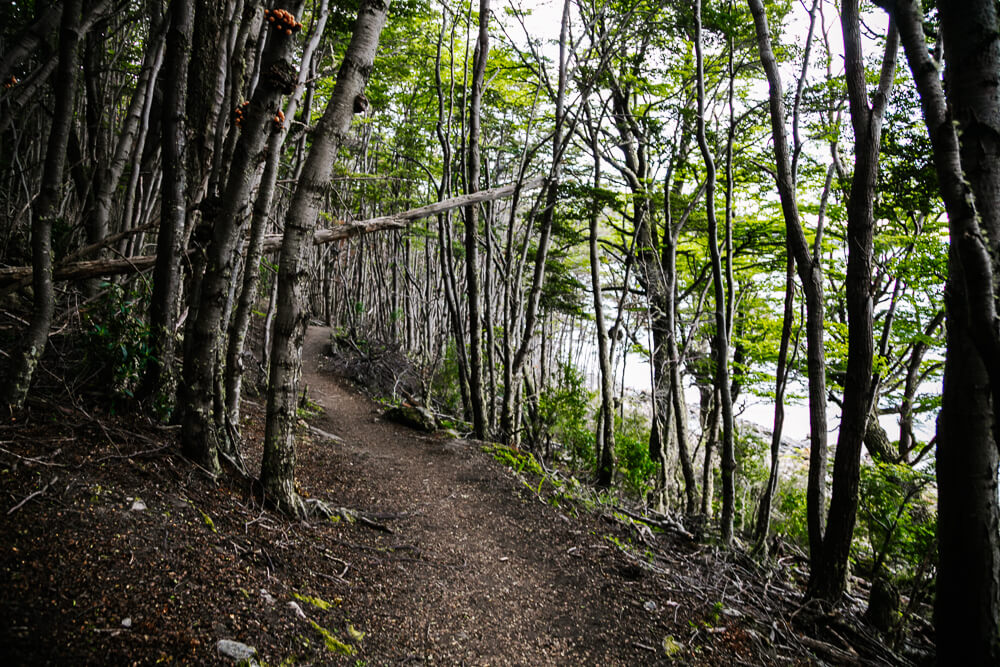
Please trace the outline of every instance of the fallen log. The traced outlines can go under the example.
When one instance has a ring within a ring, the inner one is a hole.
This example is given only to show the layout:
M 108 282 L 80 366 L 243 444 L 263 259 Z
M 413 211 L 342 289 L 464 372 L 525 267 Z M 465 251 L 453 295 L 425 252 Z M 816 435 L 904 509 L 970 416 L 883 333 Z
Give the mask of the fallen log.
M 467 205 L 499 199 L 512 195 L 517 188 L 517 183 L 494 188 L 452 198 L 393 215 L 341 224 L 329 229 L 318 230 L 314 233 L 313 244 L 318 245 L 390 229 L 402 229 L 415 221 Z M 53 271 L 53 279 L 63 281 L 141 272 L 152 267 L 156 260 L 155 254 L 121 259 L 104 259 L 66 263 L 55 267 Z M 0 267 L 0 289 L 31 277 L 32 267 Z M 282 238 L 279 234 L 265 237 L 264 251 L 274 251 L 281 247 Z M 539 177 L 524 182 L 520 186 L 521 191 L 535 190 L 544 183 L 545 178 Z

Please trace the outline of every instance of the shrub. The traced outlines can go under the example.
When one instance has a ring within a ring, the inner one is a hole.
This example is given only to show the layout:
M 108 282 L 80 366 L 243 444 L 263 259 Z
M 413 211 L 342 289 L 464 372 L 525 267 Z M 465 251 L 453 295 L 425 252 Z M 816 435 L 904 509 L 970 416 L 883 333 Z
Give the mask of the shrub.
M 555 385 L 544 388 L 539 395 L 539 416 L 541 423 L 541 431 L 539 435 L 541 440 L 554 440 L 563 445 L 570 455 L 573 465 L 583 465 L 587 467 L 593 467 L 595 463 L 595 436 L 590 418 L 591 404 L 595 394 L 587 389 L 583 375 L 570 361 L 559 364 Z
M 106 292 L 93 308 L 84 313 L 84 347 L 89 367 L 95 368 L 98 386 L 109 389 L 112 406 L 123 400 L 131 400 L 140 379 L 151 356 L 149 344 L 149 330 L 141 316 L 146 295 L 135 289 L 126 290 L 123 286 L 112 283 L 103 283 Z
M 933 487 L 933 471 L 916 470 L 907 465 L 883 463 L 862 466 L 859 488 L 859 503 L 858 512 L 859 526 L 853 545 L 854 558 L 860 562 L 870 559 L 873 577 L 881 577 L 886 570 L 893 576 L 907 576 L 916 572 L 928 553 L 932 551 L 936 538 L 936 517 L 932 499 L 927 496 Z
M 650 424 L 642 415 L 634 412 L 626 415 L 624 419 L 616 418 L 615 440 L 619 466 L 626 490 L 643 498 L 655 483 L 654 477 L 657 465 L 649 456 L 649 446 Z

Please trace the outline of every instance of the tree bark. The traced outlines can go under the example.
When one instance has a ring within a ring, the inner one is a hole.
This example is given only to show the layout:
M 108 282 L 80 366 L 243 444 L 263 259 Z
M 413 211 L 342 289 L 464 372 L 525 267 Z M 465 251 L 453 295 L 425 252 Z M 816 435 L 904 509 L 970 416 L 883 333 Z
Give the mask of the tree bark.
M 598 195 L 601 184 L 601 161 L 598 144 L 599 135 L 594 127 L 591 137 L 592 143 L 591 147 L 594 164 L 594 196 L 589 224 L 589 252 L 591 284 L 597 336 L 599 369 L 600 373 L 600 406 L 599 430 L 596 440 L 601 443 L 602 468 L 608 464 L 603 457 L 608 457 L 612 466 L 615 449 L 613 371 L 611 364 L 608 334 L 605 324 L 602 290 L 600 282 L 601 274 L 598 241 L 600 216 L 602 212 L 601 199 Z
M 219 124 L 219 114 L 224 95 L 223 90 L 228 62 L 227 41 L 225 37 L 236 0 L 195 0 L 194 29 L 192 35 L 192 61 L 198 65 L 190 70 L 187 85 L 187 118 L 189 130 L 188 170 L 191 192 L 188 198 L 195 204 L 206 195 L 206 189 L 214 155 L 214 137 L 220 126 L 225 127 L 224 123 Z M 288 6 L 282 2 L 277 6 Z
M 482 327 L 478 245 L 479 241 L 478 206 L 470 205 L 465 208 L 465 249 L 466 287 L 468 300 L 469 344 L 469 383 L 474 435 L 480 439 L 486 439 L 488 430 L 483 390 Z M 473 194 L 479 189 L 480 169 L 480 145 L 481 105 L 485 71 L 489 50 L 488 27 L 490 13 L 489 0 L 480 0 L 479 15 L 479 33 L 473 61 L 468 127 L 467 193 Z
M 33 307 L 30 322 L 22 337 L 20 349 L 11 362 L 9 377 L 2 394 L 3 409 L 15 413 L 22 409 L 37 365 L 45 349 L 54 308 L 54 285 L 52 275 L 52 247 L 51 240 L 53 223 L 60 214 L 60 204 L 68 140 L 71 130 L 79 60 L 78 46 L 81 36 L 81 22 L 82 0 L 65 0 L 60 22 L 59 39 L 59 62 L 54 86 L 55 96 L 52 122 L 47 144 L 40 189 L 32 210 Z
M 794 316 L 794 258 L 788 249 L 787 258 L 786 278 L 781 335 L 775 378 L 775 407 L 770 448 L 770 462 L 769 477 L 759 502 L 754 532 L 755 552 L 766 553 L 766 543 L 770 528 L 771 510 L 778 483 L 780 458 L 780 449 L 784 420 L 784 396 L 787 383 L 788 369 L 788 355 Z
M 267 501 L 282 511 L 295 515 L 304 514 L 304 508 L 294 486 L 296 404 L 298 380 L 301 368 L 301 347 L 308 315 L 306 307 L 308 269 L 306 263 L 307 242 L 311 237 L 338 151 L 350 128 L 355 100 L 362 93 L 372 70 L 375 53 L 390 3 L 383 0 L 363 0 L 329 103 L 314 132 L 313 141 L 287 215 L 279 267 L 277 309 L 272 347 L 261 480 Z
M 225 434 L 216 433 L 213 409 L 213 387 L 216 361 L 221 352 L 225 302 L 232 275 L 233 254 L 249 203 L 257 169 L 264 156 L 264 148 L 271 134 L 279 132 L 280 99 L 294 86 L 292 59 L 295 38 L 286 34 L 286 19 L 281 18 L 272 23 L 264 53 L 261 79 L 244 114 L 241 131 L 222 201 L 222 209 L 214 221 L 211 240 L 206 249 L 206 268 L 202 278 L 198 310 L 193 327 L 190 354 L 184 361 L 182 395 L 182 441 L 185 454 L 213 473 L 219 470 L 218 449 L 229 450 Z M 290 2 L 271 12 L 285 11 L 297 18 L 301 8 L 301 2 Z
M 149 317 L 150 339 L 150 355 L 137 395 L 141 398 L 157 396 L 157 403 L 173 402 L 176 367 L 176 346 L 177 312 L 181 289 L 180 267 L 186 217 L 187 178 L 185 165 L 187 142 L 185 106 L 193 21 L 193 0 L 173 0 L 170 6 L 170 25 L 167 35 L 167 52 L 165 58 L 164 100 L 162 117 L 163 157 L 163 179 L 160 220 Z
M 918 92 L 932 147 L 941 194 L 948 214 L 951 243 L 945 296 L 947 345 L 942 406 L 938 421 L 937 453 L 939 566 L 935 602 L 935 626 L 938 655 L 962 664 L 1000 664 L 1000 512 L 997 505 L 997 327 L 994 248 L 1000 227 L 996 222 L 1000 209 L 995 183 L 999 104 L 995 83 L 1000 67 L 1000 49 L 994 36 L 998 18 L 995 4 L 987 0 L 940 8 L 946 61 L 947 99 L 938 69 L 924 42 L 922 5 L 909 0 L 878 3 L 890 11 L 897 25 Z
M 711 258 L 715 301 L 715 345 L 717 353 L 716 360 L 715 379 L 719 394 L 722 423 L 721 469 L 723 491 L 721 521 L 722 542 L 727 546 L 732 543 L 735 511 L 735 469 L 734 422 L 730 382 L 729 361 L 729 339 L 726 315 L 726 297 L 722 271 L 722 263 L 718 244 L 717 223 L 714 198 L 716 181 L 716 167 L 706 139 L 705 120 L 705 95 L 704 64 L 702 49 L 702 34 L 701 1 L 697 0 L 695 4 L 697 88 L 698 103 L 697 126 L 697 137 L 706 168 L 706 210 L 708 222 L 708 241 Z
M 810 426 L 810 459 L 807 486 L 807 519 L 811 564 L 815 567 L 822 552 L 825 511 L 825 478 L 828 453 L 827 440 L 826 393 L 824 335 L 824 294 L 822 265 L 819 260 L 821 233 L 817 232 L 812 253 L 805 237 L 797 202 L 791 152 L 788 143 L 782 85 L 777 62 L 772 48 L 763 0 L 748 0 L 754 20 L 761 60 L 769 85 L 769 101 L 776 170 L 776 179 L 786 230 L 786 241 L 794 256 L 797 271 L 806 299 L 806 336 Z
M 260 181 L 252 213 L 250 235 L 243 272 L 242 286 L 235 313 L 229 328 L 225 368 L 225 393 L 226 417 L 234 427 L 239 424 L 239 411 L 243 372 L 242 357 L 251 314 L 257 298 L 259 278 L 259 266 L 263 253 L 265 233 L 278 174 L 282 149 L 288 130 L 288 123 L 281 123 L 281 128 L 269 136 L 265 165 Z M 286 119 L 294 118 L 306 81 L 306 77 L 311 70 L 313 57 L 325 27 L 328 15 L 327 0 L 322 0 L 315 16 L 302 57 L 302 67 L 299 71 L 295 89 L 284 110 Z
M 870 104 L 868 97 L 865 65 L 862 51 L 858 0 L 846 0 L 842 5 L 841 21 L 844 38 L 846 76 L 851 117 L 855 136 L 855 165 L 848 204 L 846 297 L 848 320 L 848 357 L 841 418 L 834 464 L 832 495 L 821 557 L 810 570 L 809 595 L 832 602 L 838 601 L 846 589 L 848 561 L 857 511 L 861 451 L 873 399 L 871 382 L 874 353 L 873 330 L 873 307 L 871 295 L 874 228 L 873 207 L 884 110 L 894 77 L 899 36 L 894 23 L 890 23 L 878 87 Z

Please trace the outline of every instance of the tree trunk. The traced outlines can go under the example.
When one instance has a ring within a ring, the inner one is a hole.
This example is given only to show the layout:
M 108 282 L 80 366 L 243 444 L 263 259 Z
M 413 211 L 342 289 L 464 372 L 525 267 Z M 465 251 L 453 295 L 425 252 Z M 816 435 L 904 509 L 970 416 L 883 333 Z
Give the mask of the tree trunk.
M 517 382 L 528 356 L 534 336 L 545 275 L 545 267 L 550 245 L 561 172 L 562 155 L 566 147 L 566 140 L 564 136 L 565 112 L 564 108 L 567 77 L 567 56 L 570 13 L 570 2 L 566 0 L 563 5 L 560 34 L 558 83 L 555 98 L 555 125 L 552 138 L 552 159 L 539 229 L 538 242 L 531 285 L 523 312 L 523 329 L 511 362 L 509 375 Z M 510 440 L 515 422 L 514 415 L 517 411 L 509 397 L 505 397 L 501 412 L 502 429 L 506 439 Z M 601 468 L 598 473 L 599 485 L 608 474 Z M 514 285 L 515 291 L 520 283 L 519 279 Z M 512 304 L 512 310 L 516 310 L 516 304 Z M 515 274 L 520 277 L 520 268 Z M 512 324 L 516 318 L 510 317 Z
M 40 189 L 32 210 L 31 242 L 33 266 L 33 307 L 30 321 L 23 335 L 20 348 L 12 360 L 8 377 L 2 396 L 3 409 L 12 412 L 19 412 L 23 407 L 34 372 L 46 346 L 54 308 L 53 264 L 51 239 L 53 223 L 60 214 L 61 195 L 68 140 L 71 131 L 78 70 L 82 0 L 64 0 L 59 35 L 59 62 L 54 86 L 55 96 L 51 126 L 47 144 Z
M 698 105 L 697 126 L 697 138 L 706 167 L 706 209 L 708 224 L 708 241 L 711 258 L 715 301 L 715 346 L 717 350 L 715 380 L 718 389 L 722 422 L 721 470 L 723 491 L 721 521 L 722 542 L 727 546 L 732 543 L 735 511 L 735 471 L 734 422 L 729 372 L 729 340 L 726 316 L 726 299 L 720 252 L 718 245 L 717 222 L 714 199 L 716 176 L 715 164 L 706 139 L 705 120 L 705 89 L 702 42 L 701 3 L 697 0 L 695 4 L 697 83 Z
M 594 196 L 589 224 L 589 251 L 591 284 L 597 336 L 599 369 L 600 373 L 600 409 L 599 430 L 596 440 L 601 443 L 601 468 L 607 467 L 606 457 L 611 459 L 610 464 L 613 468 L 613 456 L 615 451 L 613 371 L 611 366 L 608 333 L 605 324 L 602 293 L 600 281 L 600 259 L 598 241 L 600 216 L 602 212 L 601 199 L 598 195 L 601 182 L 601 162 L 598 144 L 599 135 L 595 130 L 591 135 L 594 164 Z
M 243 113 L 240 139 L 237 144 L 220 210 L 214 221 L 211 240 L 206 249 L 206 268 L 202 279 L 197 316 L 194 321 L 190 354 L 184 361 L 182 396 L 182 441 L 185 454 L 213 473 L 219 470 L 218 449 L 229 450 L 225 436 L 216 432 L 213 411 L 213 385 L 216 362 L 221 350 L 226 295 L 232 276 L 233 254 L 246 212 L 259 163 L 269 136 L 280 131 L 278 118 L 281 97 L 293 91 L 295 71 L 291 61 L 294 45 L 293 37 L 285 34 L 293 20 L 283 14 L 272 23 L 263 58 L 263 74 L 249 105 Z M 297 18 L 301 3 L 293 2 L 271 12 L 285 11 Z
M 439 258 L 444 287 L 445 299 L 455 347 L 458 375 L 458 381 L 464 417 L 470 418 L 472 411 L 469 390 L 469 379 L 464 340 L 464 328 L 458 302 L 458 288 L 454 267 L 451 231 L 451 216 L 445 211 L 438 215 Z M 454 73 L 452 56 L 451 86 L 446 110 L 441 70 L 442 47 L 446 28 L 447 13 L 442 13 L 441 28 L 436 46 L 435 69 L 435 87 L 438 104 L 438 116 L 436 124 L 436 132 L 442 151 L 442 174 L 438 189 L 438 199 L 443 200 L 451 191 L 452 148 L 450 140 L 453 109 Z
M 754 532 L 755 552 L 766 553 L 766 541 L 770 530 L 771 510 L 778 483 L 781 441 L 784 419 L 784 397 L 787 381 L 789 363 L 788 358 L 794 315 L 794 259 L 789 249 L 787 255 L 786 281 L 781 336 L 775 378 L 775 407 L 770 448 L 770 467 L 768 480 L 760 499 Z
M 818 229 L 811 253 L 802 227 L 796 196 L 792 156 L 788 143 L 782 87 L 778 66 L 773 52 L 762 0 L 748 0 L 754 20 L 761 60 L 769 85 L 769 100 L 776 169 L 776 180 L 786 228 L 786 241 L 795 258 L 796 268 L 806 297 L 806 337 L 810 424 L 810 459 L 807 486 L 807 518 L 811 565 L 816 566 L 822 553 L 825 511 L 825 480 L 827 460 L 827 436 L 824 331 L 824 295 L 822 266 L 819 260 L 819 252 L 822 236 Z
M 308 315 L 306 308 L 307 271 L 306 261 L 308 246 L 340 146 L 350 129 L 355 101 L 362 93 L 372 70 L 374 56 L 389 7 L 388 0 L 363 0 L 350 42 L 339 70 L 336 83 L 326 109 L 314 132 L 311 149 L 305 163 L 287 215 L 279 267 L 277 312 L 272 350 L 261 480 L 267 501 L 280 510 L 293 515 L 303 515 L 304 509 L 294 485 L 296 404 L 298 380 L 301 368 L 301 347 Z
M 848 561 L 857 511 L 861 451 L 873 399 L 871 383 L 874 353 L 871 284 L 874 222 L 873 207 L 884 109 L 894 79 L 898 36 L 894 23 L 890 24 L 878 87 L 869 105 L 865 65 L 862 52 L 857 0 L 847 0 L 842 5 L 841 23 L 844 36 L 845 64 L 850 110 L 855 137 L 855 166 L 848 203 L 846 296 L 848 319 L 848 357 L 841 419 L 834 465 L 832 494 L 821 558 L 810 570 L 809 595 L 832 602 L 837 601 L 846 590 Z
M 946 306 L 948 310 L 947 349 L 941 411 L 939 416 L 936 466 L 938 486 L 938 515 L 937 536 L 939 560 L 934 615 L 938 654 L 961 664 L 975 665 L 1000 664 L 1000 513 L 998 507 L 996 424 L 993 419 L 989 378 L 966 324 L 965 299 L 962 269 L 953 249 L 950 254 Z
M 718 441 L 721 406 L 718 386 L 709 394 L 710 408 L 703 428 L 702 439 L 704 446 L 700 509 L 700 513 L 706 522 L 711 521 L 713 514 L 714 487 L 713 460 L 716 445 Z
M 180 265 L 186 218 L 187 177 L 186 164 L 187 137 L 185 107 L 193 21 L 193 0 L 174 0 L 170 6 L 170 26 L 168 30 L 164 86 L 165 91 L 162 116 L 163 158 L 163 179 L 160 220 L 149 317 L 150 339 L 149 359 L 137 396 L 144 398 L 154 397 L 157 404 L 171 404 L 176 371 L 176 346 L 177 312 L 181 289 Z
M 198 65 L 190 70 L 187 85 L 188 89 L 186 107 L 190 141 L 187 158 L 190 194 L 189 200 L 196 204 L 204 198 L 214 155 L 215 133 L 226 125 L 219 122 L 219 115 L 224 96 L 224 86 L 228 62 L 227 41 L 226 36 L 237 0 L 195 0 L 194 29 L 192 35 L 192 61 Z M 279 2 L 278 6 L 288 6 L 286 2 Z
M 480 439 L 486 439 L 488 428 L 483 390 L 482 325 L 478 243 L 479 239 L 478 206 L 471 205 L 465 208 L 465 247 L 466 287 L 468 299 L 469 343 L 469 383 L 474 435 Z M 481 105 L 485 71 L 489 50 L 488 27 L 490 13 L 489 0 L 480 0 L 479 15 L 479 33 L 473 61 L 468 127 L 467 193 L 472 194 L 479 190 L 480 168 L 480 145 Z
M 675 224 L 670 204 L 671 191 L 668 184 L 674 170 L 670 167 L 664 182 L 664 209 L 665 221 L 662 251 L 659 258 L 664 282 L 662 300 L 666 333 L 666 367 L 661 371 L 668 377 L 669 401 L 666 407 L 666 422 L 673 422 L 679 461 L 684 482 L 685 514 L 692 515 L 696 512 L 697 484 L 689 447 L 689 426 L 680 372 L 681 364 L 681 355 L 677 340 L 677 330 L 676 283 L 677 279 L 676 254 L 681 232 L 700 198 L 704 194 L 707 183 L 703 183 L 680 218 Z
M 994 278 L 997 268 L 990 256 L 999 232 L 1000 198 L 991 181 L 996 182 L 997 117 L 1000 111 L 994 83 L 1000 68 L 1000 51 L 994 35 L 998 19 L 995 3 L 981 0 L 956 7 L 940 6 L 946 62 L 947 100 L 937 68 L 924 42 L 922 6 L 918 3 L 905 0 L 883 5 L 893 13 L 921 101 L 924 117 L 933 149 L 940 190 L 948 215 L 951 241 L 948 279 L 945 292 L 947 348 L 937 450 L 939 572 L 935 600 L 935 625 L 938 655 L 960 664 L 1000 664 L 1000 515 L 997 504 L 997 365 L 998 360 Z
M 229 328 L 225 369 L 225 397 L 227 417 L 233 425 L 238 425 L 243 369 L 242 356 L 252 311 L 257 299 L 259 278 L 259 266 L 263 253 L 264 238 L 276 184 L 284 142 L 289 127 L 286 121 L 278 131 L 271 134 L 268 141 L 265 166 L 260 181 L 252 213 L 250 236 L 243 273 L 242 287 L 236 310 Z M 311 27 L 307 44 L 303 51 L 302 63 L 295 89 L 284 110 L 286 120 L 294 117 L 305 83 L 305 79 L 312 66 L 313 55 L 324 30 L 328 15 L 326 0 L 322 0 Z

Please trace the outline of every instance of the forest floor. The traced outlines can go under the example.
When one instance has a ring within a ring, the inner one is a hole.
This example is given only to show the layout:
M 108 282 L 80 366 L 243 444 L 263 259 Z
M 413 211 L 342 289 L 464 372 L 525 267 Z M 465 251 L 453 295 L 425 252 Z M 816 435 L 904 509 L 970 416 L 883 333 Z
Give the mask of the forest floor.
M 849 609 L 827 614 L 803 606 L 789 558 L 781 570 L 764 568 L 740 554 L 690 540 L 677 531 L 659 532 L 606 505 L 575 501 L 553 481 L 501 466 L 481 442 L 420 433 L 383 420 L 379 406 L 330 372 L 324 351 L 330 332 L 312 326 L 306 338 L 303 382 L 318 410 L 302 425 L 296 473 L 302 495 L 356 512 L 360 520 L 293 522 L 263 509 L 250 487 L 233 474 L 214 480 L 178 454 L 176 431 L 140 419 L 92 414 L 74 403 L 36 400 L 26 420 L 0 427 L 0 661 L 4 664 L 233 664 L 220 653 L 220 639 L 254 646 L 260 664 L 634 665 L 645 664 L 910 664 L 886 650 Z M 249 403 L 242 427 L 249 470 L 259 468 L 262 419 L 260 406 Z

